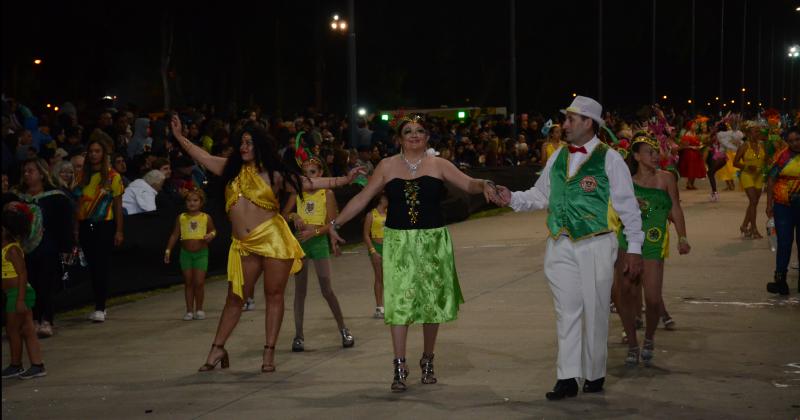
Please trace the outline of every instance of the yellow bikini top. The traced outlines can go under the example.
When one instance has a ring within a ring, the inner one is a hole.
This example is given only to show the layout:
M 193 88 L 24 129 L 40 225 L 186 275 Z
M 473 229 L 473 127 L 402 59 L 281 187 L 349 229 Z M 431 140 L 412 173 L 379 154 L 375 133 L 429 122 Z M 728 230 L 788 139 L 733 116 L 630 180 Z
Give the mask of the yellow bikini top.
M 10 248 L 17 247 L 23 253 L 22 248 L 18 242 L 12 242 L 2 248 L 2 279 L 9 279 L 18 277 L 18 274 L 15 269 L 13 265 L 7 258 L 7 253 Z
M 257 206 L 269 211 L 279 210 L 278 202 L 271 188 L 258 173 L 254 165 L 248 164 L 242 167 L 239 174 L 226 186 L 225 190 L 226 212 L 229 212 L 231 207 L 238 201 L 239 197 L 243 197 Z
M 384 226 L 386 218 L 386 215 L 381 215 L 377 209 L 372 209 L 372 222 L 370 231 L 371 237 L 376 239 L 380 239 L 384 238 Z
M 765 162 L 765 152 L 763 147 L 759 144 L 756 151 L 753 146 L 749 145 L 743 156 L 742 160 L 744 165 L 749 166 L 762 166 Z
M 192 217 L 187 213 L 182 213 L 179 217 L 180 224 L 181 240 L 186 240 L 197 239 L 202 240 L 207 233 L 208 215 L 202 212 Z
M 302 196 L 302 200 L 298 197 L 296 201 L 298 215 L 300 216 L 305 224 L 316 225 L 325 225 L 327 213 L 326 208 L 326 189 L 320 189 L 312 193 L 303 192 Z

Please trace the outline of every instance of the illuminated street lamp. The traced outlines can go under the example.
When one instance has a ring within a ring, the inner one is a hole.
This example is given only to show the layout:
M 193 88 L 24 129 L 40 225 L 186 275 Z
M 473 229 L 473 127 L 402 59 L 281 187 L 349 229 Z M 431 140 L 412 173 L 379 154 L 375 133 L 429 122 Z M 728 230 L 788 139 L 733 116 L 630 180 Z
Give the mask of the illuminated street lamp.
M 35 65 L 39 65 L 43 63 L 43 60 L 38 58 L 37 58 L 33 60 L 33 62 Z
M 365 108 L 359 108 L 358 111 L 358 115 L 362 117 L 366 115 L 367 112 Z
M 347 23 L 343 20 L 341 20 L 339 15 L 338 14 L 334 14 L 330 23 L 330 26 L 332 30 L 337 31 L 341 31 L 343 32 L 347 30 Z

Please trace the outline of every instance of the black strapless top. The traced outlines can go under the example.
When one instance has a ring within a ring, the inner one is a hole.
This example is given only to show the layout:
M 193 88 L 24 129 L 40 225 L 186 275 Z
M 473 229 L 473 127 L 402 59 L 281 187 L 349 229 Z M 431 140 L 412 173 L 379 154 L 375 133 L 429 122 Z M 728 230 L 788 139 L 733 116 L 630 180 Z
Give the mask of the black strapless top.
M 425 229 L 438 228 L 444 226 L 444 218 L 441 208 L 441 202 L 446 193 L 444 182 L 440 179 L 428 175 L 409 180 L 394 178 L 385 185 L 385 190 L 388 200 L 387 216 L 385 226 L 394 229 Z

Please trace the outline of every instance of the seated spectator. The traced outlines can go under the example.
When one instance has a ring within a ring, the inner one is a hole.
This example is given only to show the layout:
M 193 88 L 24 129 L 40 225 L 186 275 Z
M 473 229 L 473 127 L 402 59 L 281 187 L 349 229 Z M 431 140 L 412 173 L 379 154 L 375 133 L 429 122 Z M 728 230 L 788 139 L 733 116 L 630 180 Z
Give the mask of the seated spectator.
M 186 156 L 182 156 L 175 160 L 173 164 L 174 170 L 169 181 L 173 190 L 178 192 L 182 196 L 187 192 L 199 187 L 197 183 L 195 183 L 193 174 L 195 165 L 194 161 Z
M 143 178 L 134 180 L 125 191 L 122 198 L 123 209 L 127 215 L 132 215 L 140 213 L 154 211 L 157 209 L 156 204 L 156 197 L 164 184 L 165 178 L 163 173 L 158 170 L 150 170 Z

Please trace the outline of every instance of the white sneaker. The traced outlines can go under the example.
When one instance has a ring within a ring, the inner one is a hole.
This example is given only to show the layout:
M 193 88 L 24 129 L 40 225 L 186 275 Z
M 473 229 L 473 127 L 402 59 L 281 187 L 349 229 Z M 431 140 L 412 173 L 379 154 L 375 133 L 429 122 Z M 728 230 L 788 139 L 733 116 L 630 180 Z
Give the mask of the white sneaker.
M 94 322 L 104 322 L 106 319 L 106 311 L 104 311 L 94 310 L 88 317 L 88 319 Z
M 206 319 L 206 315 L 204 311 L 200 310 L 197 310 L 194 316 L 195 321 L 196 320 L 204 320 Z
M 193 316 L 192 312 L 188 312 L 183 316 L 183 320 L 186 321 L 190 321 L 194 319 L 194 314 Z
M 377 319 L 383 319 L 384 317 L 384 307 L 376 307 L 374 312 L 373 317 Z
M 243 308 L 241 308 L 245 311 L 250 311 L 255 310 L 255 306 L 254 299 L 252 298 L 247 298 L 246 302 L 243 304 Z

